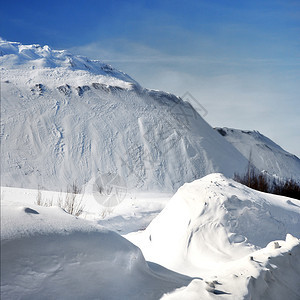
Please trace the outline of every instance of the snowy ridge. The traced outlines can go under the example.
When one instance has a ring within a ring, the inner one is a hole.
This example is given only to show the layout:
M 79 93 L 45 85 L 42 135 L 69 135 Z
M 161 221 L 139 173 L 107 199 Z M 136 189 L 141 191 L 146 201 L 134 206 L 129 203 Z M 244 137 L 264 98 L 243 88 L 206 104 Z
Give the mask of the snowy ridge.
M 133 189 L 173 191 L 183 184 L 213 172 L 221 172 L 228 176 L 245 170 L 248 161 L 236 149 L 209 126 L 188 103 L 169 93 L 144 89 L 126 75 L 117 71 L 105 71 L 99 68 L 94 72 L 98 63 L 66 54 L 65 52 L 52 50 L 47 47 L 31 46 L 24 46 L 18 43 L 1 42 L 1 72 L 2 114 L 1 135 L 2 185 L 30 188 L 42 187 L 54 191 L 66 190 L 66 186 L 76 181 L 80 186 L 92 181 L 101 174 L 116 173 L 126 179 L 127 187 Z M 79 67 L 74 69 L 68 61 L 72 58 Z M 85 65 L 90 66 L 91 71 L 86 69 Z M 46 66 L 38 62 L 47 62 Z
M 284 150 L 278 145 L 268 138 L 257 131 L 241 130 L 223 127 L 225 128 L 215 128 L 219 133 L 239 151 L 248 160 L 251 154 L 251 162 L 258 170 L 263 171 L 272 176 L 284 179 L 293 179 L 300 182 L 300 159 L 296 156 Z

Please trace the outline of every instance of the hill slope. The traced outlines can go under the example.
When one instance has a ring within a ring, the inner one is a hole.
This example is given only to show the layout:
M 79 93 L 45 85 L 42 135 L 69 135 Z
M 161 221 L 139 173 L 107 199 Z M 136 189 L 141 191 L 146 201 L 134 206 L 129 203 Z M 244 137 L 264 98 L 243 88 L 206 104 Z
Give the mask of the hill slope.
M 188 103 L 173 95 L 162 92 L 144 89 L 127 75 L 103 63 L 72 55 L 65 51 L 55 51 L 46 46 L 33 45 L 25 46 L 21 44 L 1 41 L 0 46 L 2 123 L 1 124 L 1 185 L 38 188 L 38 184 L 47 189 L 59 191 L 75 181 L 80 185 L 93 180 L 101 174 L 115 173 L 126 180 L 127 187 L 135 189 L 170 191 L 177 189 L 180 185 L 213 172 L 221 172 L 231 177 L 234 172 L 243 172 L 248 162 L 236 149 L 209 126 Z
M 285 179 L 293 179 L 300 182 L 300 159 L 296 156 L 284 150 L 278 145 L 268 138 L 257 131 L 250 131 L 233 129 L 224 127 L 225 128 L 215 128 L 218 132 L 240 152 L 247 160 L 251 155 L 251 163 L 260 171 L 265 171 L 270 175 Z

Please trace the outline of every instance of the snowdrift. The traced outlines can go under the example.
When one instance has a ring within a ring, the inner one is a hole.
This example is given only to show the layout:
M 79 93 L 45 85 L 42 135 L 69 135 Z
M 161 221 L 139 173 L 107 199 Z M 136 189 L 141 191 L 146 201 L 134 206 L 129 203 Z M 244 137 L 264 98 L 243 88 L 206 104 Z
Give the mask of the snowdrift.
M 140 228 L 139 218 L 153 218 L 154 214 L 158 214 L 166 202 L 157 198 L 158 203 L 148 201 L 148 209 L 145 201 L 139 209 L 140 201 L 123 201 L 112 220 L 97 219 L 93 222 L 71 216 L 56 207 L 41 207 L 33 204 L 36 198 L 34 191 L 11 188 L 1 188 L 1 299 L 23 298 L 28 299 L 38 299 L 42 297 L 60 299 L 160 299 L 212 299 L 225 297 L 229 299 L 299 299 L 300 293 L 300 245 L 299 238 L 300 208 L 299 201 L 283 197 L 257 192 L 228 179 L 220 174 L 212 174 L 180 188 L 163 210 L 144 231 L 126 235 L 127 240 L 116 233 L 99 226 L 96 222 L 108 225 L 116 229 L 124 227 L 136 230 Z M 47 197 L 55 197 L 55 193 L 47 191 Z M 141 250 L 135 246 L 131 242 L 135 243 Z
M 286 151 L 271 140 L 257 131 L 241 130 L 223 127 L 225 128 L 215 128 L 218 132 L 240 152 L 243 156 L 249 160 L 250 157 L 252 165 L 259 170 L 264 171 L 269 175 L 282 179 L 293 179 L 300 182 L 300 159 L 296 156 Z
M 8 204 L 1 207 L 1 299 L 139 299 L 159 299 L 164 293 L 169 292 L 190 282 L 189 278 L 167 270 L 158 265 L 152 264 L 148 265 L 139 249 L 116 233 L 86 221 L 74 218 L 57 207 L 48 208 L 31 205 L 31 207 L 25 207 Z
M 203 280 L 198 284 L 190 284 L 205 294 L 208 290 L 223 293 L 229 293 L 237 297 L 243 297 L 247 295 L 272 295 L 286 284 L 286 290 L 291 288 L 291 299 L 297 299 L 300 295 L 299 287 L 295 283 L 300 281 L 299 251 L 300 247 L 300 206 L 299 201 L 279 196 L 254 191 L 219 174 L 211 174 L 201 179 L 185 185 L 180 188 L 164 209 L 143 232 L 129 234 L 126 237 L 141 248 L 147 260 L 159 263 L 168 268 L 192 276 L 199 276 L 208 282 L 205 290 Z M 199 298 L 199 293 L 189 286 L 184 293 L 188 293 L 191 288 Z M 272 284 L 274 288 L 272 293 L 268 294 Z M 222 283 L 219 287 L 215 282 Z
M 242 172 L 246 169 L 247 161 L 235 148 L 210 127 L 190 105 L 178 97 L 164 92 L 144 89 L 127 75 L 100 62 L 72 55 L 64 51 L 53 50 L 46 46 L 32 45 L 25 46 L 19 43 L 0 42 L 1 88 L 1 146 L 1 185 L 28 188 L 42 188 L 55 191 L 66 190 L 67 186 L 76 181 L 79 186 L 94 180 L 101 174 L 114 173 L 125 179 L 129 189 L 169 191 L 174 191 L 183 184 L 213 172 L 221 172 L 231 177 L 234 172 Z

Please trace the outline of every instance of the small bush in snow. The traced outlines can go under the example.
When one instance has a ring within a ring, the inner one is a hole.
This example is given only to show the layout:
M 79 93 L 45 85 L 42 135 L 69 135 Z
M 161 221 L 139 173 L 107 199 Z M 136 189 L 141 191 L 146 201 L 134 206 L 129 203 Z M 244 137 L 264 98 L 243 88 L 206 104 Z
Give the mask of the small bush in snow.
M 49 199 L 46 199 L 42 197 L 42 194 L 40 188 L 38 188 L 37 194 L 35 202 L 36 205 L 42 206 L 49 207 L 53 205 L 53 198 Z
M 66 212 L 75 216 L 79 216 L 83 213 L 84 207 L 83 203 L 82 205 L 83 195 L 85 194 L 81 194 L 82 191 L 75 182 L 67 189 L 67 192 L 64 197 L 60 196 L 59 197 L 56 203 L 59 207 L 65 210 Z M 49 200 L 50 199 L 44 199 L 40 190 L 39 188 L 38 191 L 35 203 L 36 204 L 40 206 L 44 206 L 46 207 L 53 206 L 53 199 Z
M 67 212 L 73 215 L 78 216 L 82 214 L 84 207 L 82 204 L 83 196 L 83 194 L 81 194 L 81 190 L 76 183 L 73 183 L 71 187 L 69 188 L 68 189 L 66 196 L 63 201 L 59 201 L 58 205 L 62 208 Z

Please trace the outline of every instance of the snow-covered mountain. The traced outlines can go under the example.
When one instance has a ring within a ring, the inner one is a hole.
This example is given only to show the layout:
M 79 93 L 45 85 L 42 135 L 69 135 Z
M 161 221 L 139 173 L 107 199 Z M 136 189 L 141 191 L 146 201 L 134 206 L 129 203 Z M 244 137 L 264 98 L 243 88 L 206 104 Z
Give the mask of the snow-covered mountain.
M 129 188 L 148 189 L 164 191 L 173 191 L 183 184 L 213 172 L 221 172 L 228 176 L 232 176 L 234 172 L 244 172 L 247 164 L 246 158 L 200 117 L 190 104 L 175 96 L 164 92 L 144 89 L 130 77 L 108 65 L 79 56 L 74 56 L 67 52 L 52 50 L 48 46 L 30 45 L 1 41 L 0 46 L 1 86 L 1 185 L 31 188 L 41 187 L 48 189 L 59 191 L 76 181 L 78 185 L 92 181 L 101 174 L 115 173 L 125 180 Z
M 250 159 L 252 165 L 260 171 L 266 171 L 269 175 L 285 179 L 293 179 L 300 182 L 300 159 L 296 156 L 284 150 L 278 145 L 268 138 L 257 131 L 241 130 L 223 127 L 225 128 L 215 128 L 219 133 L 239 151 L 245 158 Z

